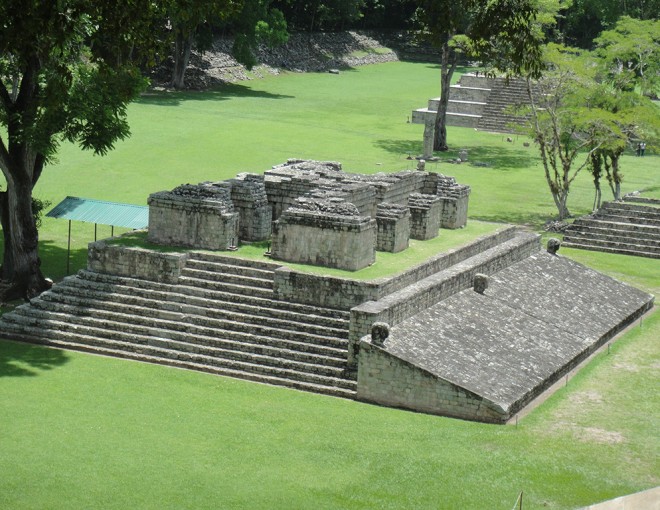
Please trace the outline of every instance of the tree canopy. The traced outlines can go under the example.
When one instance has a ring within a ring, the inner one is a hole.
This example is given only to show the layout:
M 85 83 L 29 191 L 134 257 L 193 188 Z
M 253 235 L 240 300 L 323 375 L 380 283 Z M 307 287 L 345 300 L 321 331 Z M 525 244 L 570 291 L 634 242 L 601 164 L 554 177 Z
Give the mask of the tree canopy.
M 147 85 L 138 66 L 152 60 L 151 28 L 154 18 L 154 4 L 148 0 L 102 0 L 94 2 L 75 0 L 53 2 L 6 0 L 0 3 L 0 120 L 4 132 L 0 137 L 0 166 L 6 182 L 6 189 L 0 193 L 0 217 L 4 239 L 4 250 L 0 279 L 4 284 L 0 294 L 0 299 L 34 296 L 48 286 L 39 268 L 38 235 L 32 208 L 32 191 L 46 166 L 53 158 L 61 141 L 68 140 L 101 155 L 112 149 L 115 143 L 129 135 L 125 106 Z

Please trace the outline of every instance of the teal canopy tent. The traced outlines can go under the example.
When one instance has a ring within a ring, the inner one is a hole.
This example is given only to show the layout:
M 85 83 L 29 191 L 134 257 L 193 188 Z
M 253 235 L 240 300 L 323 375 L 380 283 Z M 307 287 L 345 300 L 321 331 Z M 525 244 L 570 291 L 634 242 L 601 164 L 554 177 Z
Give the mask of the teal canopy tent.
M 69 273 L 71 238 L 71 221 L 78 221 L 90 223 L 95 223 L 94 240 L 97 241 L 97 228 L 99 224 L 112 226 L 112 235 L 114 235 L 114 226 L 135 229 L 147 228 L 148 224 L 148 207 L 130 204 L 126 204 L 68 196 L 45 215 L 48 217 L 69 220 L 67 256 L 67 274 Z

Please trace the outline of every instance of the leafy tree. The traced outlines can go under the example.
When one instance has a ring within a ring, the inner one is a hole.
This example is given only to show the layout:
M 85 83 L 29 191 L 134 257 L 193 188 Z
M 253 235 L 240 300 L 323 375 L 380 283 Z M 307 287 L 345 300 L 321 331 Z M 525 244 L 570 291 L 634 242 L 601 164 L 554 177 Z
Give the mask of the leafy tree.
M 623 16 L 612 29 L 605 31 L 595 40 L 597 53 L 605 63 L 607 76 L 617 89 L 626 90 L 633 90 L 638 86 L 642 94 L 657 97 L 660 87 L 660 21 L 654 20 L 645 21 Z
M 514 74 L 529 73 L 532 77 L 540 74 L 540 49 L 542 34 L 541 27 L 537 22 L 538 4 L 533 0 L 493 0 L 486 2 L 474 0 L 417 0 L 418 6 L 415 16 L 416 24 L 421 27 L 420 38 L 441 49 L 441 95 L 435 123 L 434 150 L 448 150 L 446 124 L 446 117 L 451 80 L 456 68 L 460 54 L 465 54 L 490 65 L 496 70 Z
M 126 121 L 126 106 L 146 85 L 136 64 L 151 61 L 151 28 L 153 19 L 153 4 L 148 0 L 100 0 L 93 2 L 78 0 L 47 2 L 32 0 L 4 0 L 0 4 L 0 121 L 3 128 L 0 138 L 0 166 L 7 185 L 0 195 L 0 218 L 4 239 L 3 263 L 0 272 L 3 288 L 0 292 L 0 300 L 35 296 L 49 286 L 41 273 L 38 252 L 38 234 L 33 207 L 32 192 L 48 162 L 52 161 L 62 140 L 73 142 L 98 154 L 104 154 L 113 148 L 115 142 L 129 136 L 129 127 Z
M 272 5 L 282 12 L 290 27 L 294 30 L 311 32 L 321 30 L 342 30 L 354 23 L 362 17 L 362 10 L 365 5 L 365 0 L 275 0 Z
M 235 35 L 232 51 L 233 56 L 246 67 L 251 68 L 256 64 L 255 51 L 260 42 L 272 47 L 287 43 L 288 37 L 287 24 L 281 11 L 271 7 L 271 0 L 244 0 L 242 10 L 230 21 L 229 27 Z
M 547 184 L 558 211 L 559 220 L 569 218 L 568 199 L 570 188 L 579 173 L 592 162 L 591 155 L 613 138 L 618 130 L 612 115 L 599 109 L 590 108 L 587 99 L 592 96 L 594 66 L 588 55 L 559 45 L 552 44 L 547 47 L 545 58 L 548 64 L 548 69 L 540 80 L 527 79 L 529 107 L 525 112 L 528 116 L 530 133 L 539 148 Z
M 171 82 L 171 86 L 179 89 L 185 87 L 185 72 L 188 66 L 191 51 L 196 38 L 199 42 L 210 41 L 208 34 L 211 25 L 225 19 L 241 10 L 242 4 L 241 0 L 168 0 L 163 5 L 163 13 L 166 17 L 171 29 L 174 42 L 174 68 Z
M 657 19 L 660 8 L 660 0 L 573 0 L 568 4 L 560 23 L 560 29 L 564 36 L 564 43 L 584 49 L 593 49 L 594 39 L 604 30 L 610 29 L 620 17 L 627 16 L 644 20 Z

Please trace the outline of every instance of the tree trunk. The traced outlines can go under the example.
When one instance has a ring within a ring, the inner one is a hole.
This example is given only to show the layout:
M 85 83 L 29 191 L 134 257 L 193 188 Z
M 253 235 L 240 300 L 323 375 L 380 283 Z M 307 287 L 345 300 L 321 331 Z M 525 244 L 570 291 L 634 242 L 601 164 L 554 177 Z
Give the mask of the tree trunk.
M 7 191 L 0 193 L 0 218 L 3 230 L 4 242 L 4 251 L 3 264 L 0 270 L 0 279 L 6 284 L 0 296 L 0 300 L 5 301 L 22 298 L 29 299 L 38 295 L 49 287 L 40 269 L 40 260 L 38 256 L 38 233 L 32 211 L 32 183 L 25 179 L 15 179 L 7 184 Z
M 447 40 L 443 45 L 442 49 L 441 72 L 441 93 L 435 121 L 434 150 L 439 151 L 448 151 L 446 124 L 446 119 L 451 81 L 456 65 L 456 56 L 454 51 L 452 51 Z
M 183 89 L 185 86 L 185 73 L 188 66 L 192 44 L 192 34 L 187 36 L 180 30 L 178 30 L 175 40 L 174 59 L 174 67 L 171 86 L 177 89 Z

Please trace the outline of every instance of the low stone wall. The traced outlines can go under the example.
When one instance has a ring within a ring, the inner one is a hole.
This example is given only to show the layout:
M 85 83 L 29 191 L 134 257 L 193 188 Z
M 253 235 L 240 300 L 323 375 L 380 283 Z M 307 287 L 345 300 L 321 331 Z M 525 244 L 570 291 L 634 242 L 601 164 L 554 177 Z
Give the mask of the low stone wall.
M 429 276 L 513 238 L 517 231 L 516 227 L 506 227 L 496 233 L 481 237 L 468 245 L 442 253 L 403 273 L 392 277 L 368 281 L 363 281 L 304 273 L 287 268 L 278 269 L 275 274 L 274 292 L 278 299 L 286 300 L 305 304 L 325 306 L 347 310 L 368 301 L 375 301 Z
M 163 253 L 137 248 L 109 244 L 105 241 L 99 241 L 94 243 L 90 243 L 88 247 L 88 270 L 100 273 L 144 279 L 158 282 L 174 284 L 178 282 L 179 277 L 188 257 L 188 253 Z
M 358 400 L 394 407 L 458 418 L 493 423 L 503 423 L 508 417 L 507 413 L 494 403 L 474 393 L 468 391 L 393 356 L 383 349 L 368 342 L 362 342 L 358 367 L 358 387 L 357 396 Z

